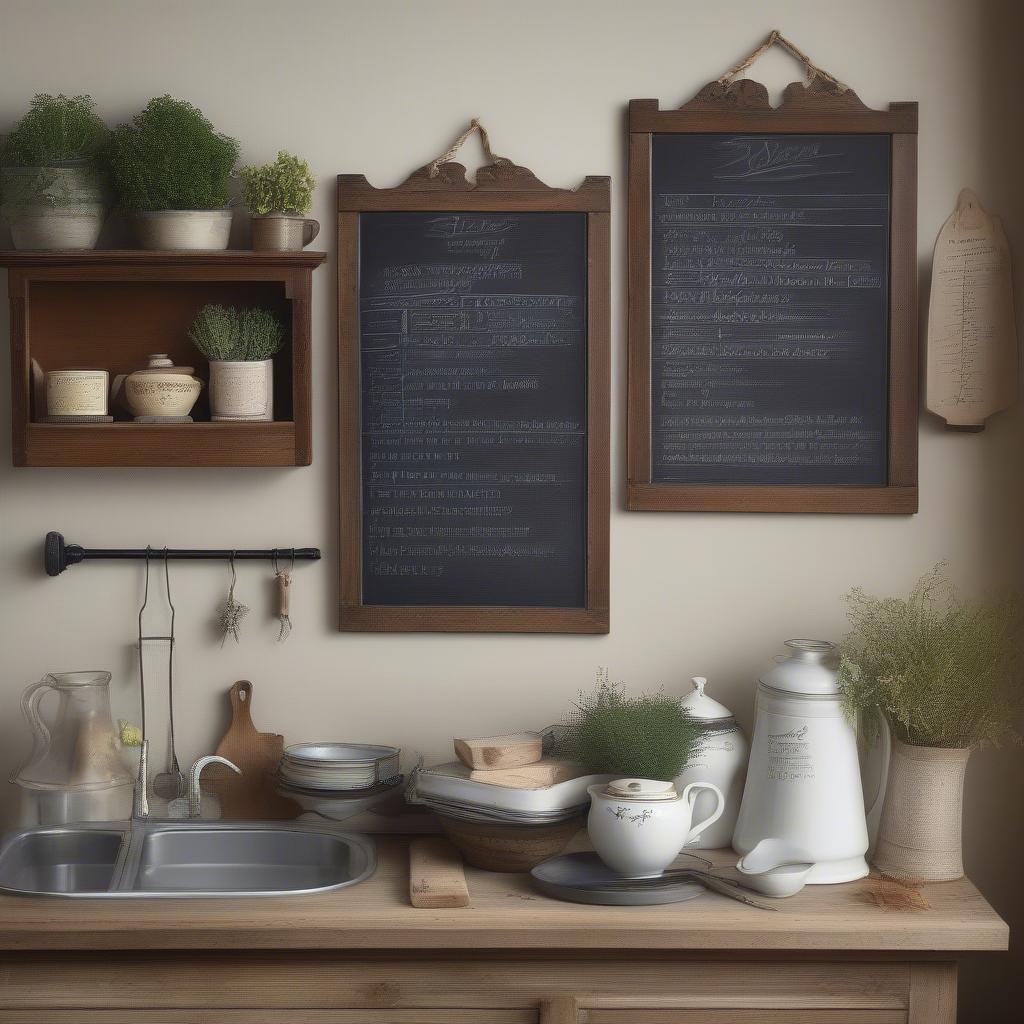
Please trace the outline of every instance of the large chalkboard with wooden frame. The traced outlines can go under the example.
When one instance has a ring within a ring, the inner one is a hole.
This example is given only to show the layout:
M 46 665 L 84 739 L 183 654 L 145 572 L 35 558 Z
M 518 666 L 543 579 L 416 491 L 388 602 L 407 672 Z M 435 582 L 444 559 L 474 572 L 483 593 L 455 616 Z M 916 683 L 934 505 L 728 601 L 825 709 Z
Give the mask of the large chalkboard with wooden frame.
M 426 165 L 395 189 L 375 189 L 359 174 L 338 178 L 340 354 L 341 629 L 357 631 L 447 631 L 601 633 L 608 631 L 609 419 L 609 180 L 590 176 L 575 190 L 550 189 L 526 169 L 499 158 L 468 181 L 463 165 L 448 161 Z
M 771 107 L 765 87 L 754 81 L 715 81 L 680 109 L 661 110 L 656 100 L 632 100 L 629 107 L 628 507 L 632 510 L 893 513 L 917 512 L 917 493 L 916 103 L 893 103 L 887 111 L 872 110 L 828 75 L 791 84 L 778 108 Z

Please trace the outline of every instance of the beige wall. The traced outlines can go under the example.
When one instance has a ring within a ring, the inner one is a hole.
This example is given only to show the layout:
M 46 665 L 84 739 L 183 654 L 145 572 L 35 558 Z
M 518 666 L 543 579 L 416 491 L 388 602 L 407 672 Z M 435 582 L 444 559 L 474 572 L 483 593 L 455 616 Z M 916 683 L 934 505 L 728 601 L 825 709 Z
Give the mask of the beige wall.
M 293 602 L 296 631 L 285 647 L 275 646 L 267 566 L 242 565 L 238 596 L 253 607 L 241 646 L 217 646 L 209 624 L 227 583 L 223 566 L 196 564 L 174 568 L 179 638 L 180 752 L 189 758 L 212 749 L 224 725 L 224 688 L 237 677 L 255 680 L 257 723 L 295 740 L 333 737 L 396 743 L 435 759 L 449 755 L 451 736 L 547 725 L 602 664 L 633 687 L 682 691 L 685 678 L 700 673 L 749 726 L 753 680 L 783 639 L 794 634 L 840 638 L 845 628 L 840 596 L 855 583 L 880 592 L 903 592 L 920 573 L 944 557 L 969 589 L 1019 579 L 1022 559 L 1020 466 L 1024 423 L 1022 408 L 998 417 L 983 435 L 947 434 L 928 416 L 921 423 L 921 513 L 912 518 L 627 514 L 623 511 L 624 105 L 630 97 L 659 97 L 666 106 L 682 102 L 775 26 L 874 104 L 920 101 L 919 251 L 925 284 L 933 239 L 962 185 L 969 184 L 1002 216 L 1024 261 L 1024 216 L 1018 163 L 1021 26 L 1012 0 L 733 0 L 726 4 L 672 0 L 353 2 L 201 2 L 197 0 L 1 0 L 0 5 L 0 127 L 11 124 L 35 91 L 90 92 L 111 124 L 126 119 L 152 95 L 168 92 L 199 104 L 219 128 L 241 140 L 244 161 L 269 159 L 282 146 L 307 157 L 321 179 L 314 210 L 331 242 L 335 173 L 364 172 L 375 185 L 390 186 L 441 150 L 474 114 L 491 129 L 494 146 L 557 186 L 572 187 L 587 173 L 613 175 L 613 404 L 612 633 L 606 637 L 340 635 L 335 632 L 337 477 L 333 255 L 314 277 L 314 466 L 295 470 L 104 471 L 14 470 L 0 457 L 0 770 L 4 775 L 28 746 L 17 703 L 21 689 L 46 671 L 106 665 L 115 673 L 115 700 L 122 713 L 133 708 L 132 648 L 141 579 L 138 566 L 95 564 L 50 581 L 39 572 L 39 546 L 47 528 L 86 544 L 210 546 L 320 545 L 326 559 L 297 571 Z M 978 754 L 970 766 L 968 868 L 998 908 L 1024 926 L 1024 903 L 1014 884 L 1024 832 L 1020 806 L 1021 756 L 1008 751 Z M 964 1019 L 1010 1021 L 1008 967 L 993 959 L 966 976 L 963 988 L 974 1006 L 987 986 L 986 1011 Z M 756 73 L 775 90 L 797 75 L 790 59 L 776 51 L 763 59 Z M 3 412 L 0 452 L 8 451 L 8 416 Z M 10 393 L 3 367 L 0 402 Z

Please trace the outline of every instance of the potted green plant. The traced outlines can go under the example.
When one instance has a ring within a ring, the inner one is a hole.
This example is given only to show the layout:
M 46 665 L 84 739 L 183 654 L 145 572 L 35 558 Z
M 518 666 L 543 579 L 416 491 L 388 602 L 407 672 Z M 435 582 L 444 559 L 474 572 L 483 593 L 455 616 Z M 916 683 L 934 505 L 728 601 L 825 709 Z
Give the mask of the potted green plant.
M 201 308 L 188 333 L 192 341 L 210 363 L 209 392 L 212 419 L 232 421 L 273 421 L 273 357 L 284 345 L 285 327 L 273 312 L 259 307 L 236 307 L 210 304 Z
M 205 250 L 225 249 L 228 245 L 232 215 L 228 207 L 230 175 L 239 155 L 238 142 L 217 132 L 200 110 L 186 102 L 167 96 L 154 98 L 130 123 L 119 126 L 112 134 L 108 157 L 121 207 L 133 214 L 137 235 L 143 248 Z
M 876 598 L 856 588 L 847 597 L 852 630 L 843 645 L 839 675 L 842 698 L 848 714 L 867 723 L 869 731 L 878 731 L 879 709 L 893 734 L 886 797 L 873 861 L 884 874 L 921 881 L 953 880 L 962 876 L 961 828 L 963 780 L 968 759 L 973 748 L 1017 737 L 1012 723 L 1024 699 L 1021 619 L 1017 602 L 1011 595 L 980 602 L 960 599 L 942 564 L 917 582 L 908 598 Z
M 94 101 L 87 95 L 72 96 L 43 94 L 35 95 L 29 109 L 4 140 L 0 153 L 2 212 L 10 224 L 13 244 L 18 249 L 92 249 L 97 243 L 106 212 L 106 175 L 99 165 L 100 154 L 109 137 L 109 130 L 94 111 Z
M 660 692 L 635 696 L 628 695 L 623 685 L 610 683 L 606 674 L 601 674 L 593 691 L 581 692 L 565 717 L 557 739 L 557 747 L 561 755 L 584 766 L 590 773 L 673 782 L 685 766 L 700 736 L 699 725 L 686 714 L 679 699 Z
M 299 251 L 314 240 L 321 228 L 317 221 L 306 217 L 311 207 L 312 195 L 316 182 L 308 163 L 282 150 L 274 162 L 262 165 L 251 165 L 241 168 L 239 173 L 242 183 L 244 201 L 252 216 L 252 246 L 254 250 Z

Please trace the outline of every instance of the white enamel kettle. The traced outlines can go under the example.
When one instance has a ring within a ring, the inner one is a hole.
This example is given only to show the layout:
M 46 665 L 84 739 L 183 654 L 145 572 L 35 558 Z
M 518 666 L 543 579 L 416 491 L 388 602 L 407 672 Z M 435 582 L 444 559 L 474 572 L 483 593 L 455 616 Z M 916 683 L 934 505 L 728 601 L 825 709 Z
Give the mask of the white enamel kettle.
M 733 841 L 734 850 L 744 856 L 765 838 L 783 839 L 810 852 L 816 864 L 806 881 L 810 884 L 840 883 L 867 876 L 868 866 L 865 857 L 870 842 L 866 815 L 875 813 L 883 798 L 882 784 L 870 810 L 865 810 L 856 732 L 841 709 L 837 679 L 835 645 L 827 641 L 788 640 L 789 655 L 777 660 L 777 665 L 758 680 L 756 722 L 745 787 Z M 881 778 L 887 777 L 888 733 L 883 729 Z

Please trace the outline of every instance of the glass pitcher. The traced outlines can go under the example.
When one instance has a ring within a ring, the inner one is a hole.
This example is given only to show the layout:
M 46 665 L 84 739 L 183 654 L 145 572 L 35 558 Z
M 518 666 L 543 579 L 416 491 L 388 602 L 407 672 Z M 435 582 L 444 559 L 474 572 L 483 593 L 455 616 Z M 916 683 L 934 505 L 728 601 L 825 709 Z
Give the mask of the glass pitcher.
M 26 763 L 11 776 L 11 781 L 21 788 L 21 820 L 24 825 L 55 824 L 74 821 L 115 821 L 130 817 L 134 780 L 120 753 L 110 707 L 109 685 L 111 673 L 94 670 L 48 674 L 23 693 L 22 708 L 33 734 L 33 749 Z M 39 705 L 51 693 L 58 697 L 55 713 L 49 723 L 43 719 Z

